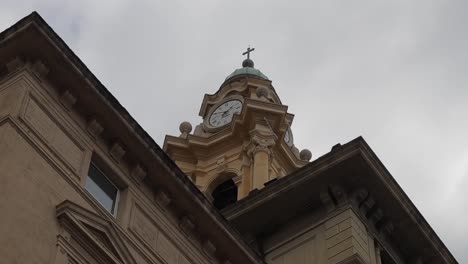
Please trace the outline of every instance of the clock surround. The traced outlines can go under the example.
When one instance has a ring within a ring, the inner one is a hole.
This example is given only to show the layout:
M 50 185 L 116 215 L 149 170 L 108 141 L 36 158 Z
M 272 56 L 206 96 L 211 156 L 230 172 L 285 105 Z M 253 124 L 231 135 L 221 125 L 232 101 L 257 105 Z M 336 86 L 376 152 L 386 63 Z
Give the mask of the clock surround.
M 235 114 L 236 115 L 241 114 L 244 104 L 244 100 L 242 96 L 238 95 L 233 95 L 225 98 L 221 101 L 217 103 L 209 110 L 207 115 L 206 115 L 203 123 L 204 127 L 207 132 L 214 132 L 219 130 L 231 124 Z

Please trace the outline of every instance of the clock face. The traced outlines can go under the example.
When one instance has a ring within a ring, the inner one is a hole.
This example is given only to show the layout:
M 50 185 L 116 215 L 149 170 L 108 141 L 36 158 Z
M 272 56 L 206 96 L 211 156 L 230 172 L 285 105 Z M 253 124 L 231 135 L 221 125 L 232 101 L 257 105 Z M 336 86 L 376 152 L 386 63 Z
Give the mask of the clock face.
M 239 100 L 230 100 L 223 103 L 216 108 L 213 112 L 209 118 L 209 124 L 214 127 L 220 127 L 225 125 L 231 122 L 234 114 L 237 114 L 241 112 L 242 108 L 242 102 Z

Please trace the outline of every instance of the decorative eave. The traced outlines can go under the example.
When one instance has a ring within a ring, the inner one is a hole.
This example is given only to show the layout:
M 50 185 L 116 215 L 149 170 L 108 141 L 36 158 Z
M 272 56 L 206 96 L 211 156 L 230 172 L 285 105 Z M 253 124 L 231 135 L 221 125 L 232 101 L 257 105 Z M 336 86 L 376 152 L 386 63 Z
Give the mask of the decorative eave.
M 354 140 L 344 145 L 339 144 L 333 147 L 332 151 L 319 158 L 288 176 L 270 183 L 264 188 L 251 194 L 247 197 L 224 209 L 222 213 L 242 233 L 255 236 L 269 233 L 300 215 L 305 215 L 313 211 L 330 212 L 346 204 L 351 205 L 357 212 L 380 245 L 395 259 L 400 261 L 421 260 L 425 263 L 458 263 L 453 256 L 398 184 L 361 136 Z M 273 206 L 277 209 L 275 211 L 267 210 Z M 398 248 L 398 253 L 393 249 Z
M 230 127 L 221 132 L 210 137 L 201 137 L 193 135 L 188 135 L 187 138 L 183 138 L 166 135 L 163 148 L 167 152 L 176 160 L 195 164 L 199 160 L 207 160 L 220 154 L 223 151 L 217 151 L 220 145 L 226 146 L 226 142 L 230 142 L 233 146 L 235 142 L 243 143 L 238 140 L 238 139 L 232 128 Z M 275 147 L 282 155 L 278 157 L 290 167 L 296 169 L 306 165 L 310 162 L 298 159 L 287 144 L 281 141 Z
M 138 179 L 143 184 L 150 184 L 153 189 L 157 188 L 157 193 L 164 193 L 175 198 L 170 203 L 171 210 L 181 217 L 181 227 L 197 226 L 196 231 L 206 240 L 215 245 L 224 245 L 224 249 L 216 248 L 216 255 L 234 263 L 264 263 L 261 257 L 255 253 L 226 221 L 197 188 L 125 109 L 63 41 L 35 11 L 0 34 L 0 75 L 12 73 L 6 63 L 13 61 L 17 56 L 33 62 L 32 67 L 39 81 L 49 81 L 57 91 L 67 111 L 84 111 L 84 109 L 94 109 L 96 115 L 91 117 L 84 129 L 88 131 L 92 137 L 102 137 L 104 134 L 109 137 L 116 137 L 108 147 L 110 153 L 116 162 L 123 164 L 135 163 L 133 167 L 133 176 L 128 176 Z M 86 115 L 79 118 L 87 119 Z M 183 219 L 195 219 L 188 221 Z
M 285 133 L 293 119 L 294 115 L 287 113 L 288 106 L 250 99 L 244 99 L 244 108 L 239 115 L 235 115 L 231 124 L 224 129 L 208 137 L 203 137 L 189 134 L 185 137 L 166 136 L 163 147 L 175 160 L 178 155 L 186 162 L 195 161 L 198 159 L 204 160 L 220 154 L 230 142 L 231 146 L 242 145 L 243 139 L 250 138 L 248 132 L 253 129 L 258 121 L 255 118 L 258 113 L 266 113 L 261 115 L 267 117 L 273 131 L 278 133 L 278 138 L 283 138 Z M 282 140 L 276 146 L 277 151 L 283 155 L 282 159 L 286 161 L 288 166 L 296 169 L 308 164 L 308 161 L 300 160 Z

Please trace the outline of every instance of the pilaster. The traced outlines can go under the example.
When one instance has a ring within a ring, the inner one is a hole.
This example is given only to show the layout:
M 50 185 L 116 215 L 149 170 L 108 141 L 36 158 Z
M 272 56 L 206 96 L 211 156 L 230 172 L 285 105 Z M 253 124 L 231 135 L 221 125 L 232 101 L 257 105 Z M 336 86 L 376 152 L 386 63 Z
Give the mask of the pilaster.
M 242 177 L 242 181 L 240 185 L 238 187 L 238 198 L 239 200 L 247 196 L 252 189 L 252 175 L 251 171 L 252 163 L 251 158 L 247 155 L 243 155 L 242 165 L 241 169 Z
M 277 137 L 271 130 L 268 126 L 258 123 L 254 129 L 250 131 L 250 141 L 247 147 L 247 155 L 253 160 L 252 173 L 252 189 L 261 189 L 264 187 L 264 183 L 270 181 L 270 167 L 272 155 L 272 147 L 276 144 Z
M 370 263 L 369 238 L 365 227 L 351 209 L 348 209 L 332 217 L 325 222 L 326 234 L 327 255 L 328 261 L 326 262 L 330 264 L 339 263 L 351 263 L 359 264 Z

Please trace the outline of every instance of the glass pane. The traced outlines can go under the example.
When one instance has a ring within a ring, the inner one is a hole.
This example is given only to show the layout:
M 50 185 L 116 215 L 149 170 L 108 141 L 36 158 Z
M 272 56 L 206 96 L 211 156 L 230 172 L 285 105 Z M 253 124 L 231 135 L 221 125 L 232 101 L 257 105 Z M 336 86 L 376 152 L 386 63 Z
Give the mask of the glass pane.
M 91 164 L 86 183 L 85 187 L 94 197 L 98 201 L 106 208 L 109 212 L 114 213 L 118 191 L 115 185 L 114 185 L 92 164 Z

